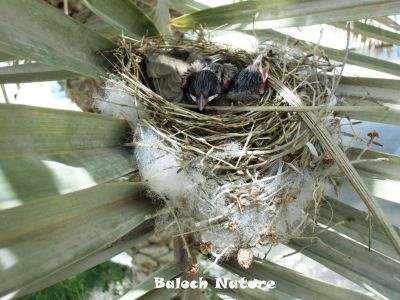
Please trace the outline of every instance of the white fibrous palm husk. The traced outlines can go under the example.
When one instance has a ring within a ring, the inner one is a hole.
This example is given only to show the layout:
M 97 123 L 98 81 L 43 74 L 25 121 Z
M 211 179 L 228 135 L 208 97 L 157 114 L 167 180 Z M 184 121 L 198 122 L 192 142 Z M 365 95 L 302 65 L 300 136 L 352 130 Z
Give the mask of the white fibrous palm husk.
M 270 86 L 261 99 L 244 105 L 225 107 L 212 107 L 201 113 L 195 110 L 193 106 L 180 104 L 173 100 L 164 98 L 151 89 L 144 78 L 142 60 L 152 55 L 184 50 L 191 54 L 185 59 L 188 65 L 196 58 L 217 55 L 225 62 L 233 63 L 240 69 L 249 64 L 257 55 L 217 45 L 183 40 L 174 42 L 155 39 L 147 39 L 139 41 L 124 39 L 116 53 L 118 60 L 116 71 L 107 81 L 105 97 L 97 100 L 97 106 L 102 112 L 126 119 L 132 125 L 134 153 L 140 173 L 152 192 L 153 197 L 164 200 L 172 213 L 159 219 L 159 230 L 182 236 L 191 233 L 198 244 L 207 246 L 212 254 L 222 254 L 226 257 L 240 249 L 282 243 L 294 237 L 300 237 L 305 226 L 315 221 L 318 205 L 323 201 L 323 191 L 332 161 L 295 111 L 272 109 L 289 106 Z M 288 88 L 299 96 L 305 106 L 333 105 L 331 76 L 335 74 L 335 69 L 326 58 L 313 56 L 296 49 L 279 47 L 272 44 L 264 44 L 260 52 L 270 75 L 280 79 Z M 340 138 L 336 119 L 328 113 L 320 113 L 319 118 L 330 132 Z M 152 82 L 155 87 L 162 79 Z

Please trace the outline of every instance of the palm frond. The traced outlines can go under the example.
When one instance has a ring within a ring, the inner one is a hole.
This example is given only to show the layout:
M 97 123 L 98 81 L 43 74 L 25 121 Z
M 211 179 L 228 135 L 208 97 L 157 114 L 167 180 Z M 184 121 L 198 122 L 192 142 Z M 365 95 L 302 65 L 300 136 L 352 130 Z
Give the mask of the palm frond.
M 172 289 L 165 289 L 156 288 L 155 283 L 155 278 L 161 278 L 166 281 L 173 279 L 179 276 L 183 273 L 184 265 L 176 263 L 178 264 L 169 264 L 165 266 L 159 270 L 149 275 L 145 280 L 128 292 L 122 297 L 118 300 L 142 299 L 146 296 L 146 299 L 169 299 L 175 291 Z M 161 298 L 160 292 L 163 293 Z
M 59 80 L 74 78 L 80 76 L 80 75 L 60 68 L 39 63 L 26 63 L 24 64 L 16 65 L 12 66 L 0 67 L 0 83 L 12 83 L 33 82 Z
M 203 10 L 176 18 L 171 21 L 174 27 L 188 29 L 200 25 L 208 27 L 214 27 L 238 24 L 245 24 L 252 28 L 251 24 L 255 23 L 256 28 L 269 29 L 273 28 L 301 26 L 342 21 L 355 20 L 359 19 L 399 13 L 400 9 L 400 4 L 396 1 L 377 1 L 354 0 L 344 2 L 340 1 L 335 2 L 329 1 L 286 1 L 282 0 L 273 2 L 257 1 L 245 1 Z
M 156 36 L 160 34 L 149 18 L 134 5 L 133 5 L 131 1 L 125 0 L 105 1 L 107 0 L 83 0 L 83 3 L 98 16 L 107 23 L 119 30 L 123 34 L 135 38 L 139 38 L 143 36 Z
M 35 61 L 87 76 L 91 77 L 95 77 L 106 74 L 105 70 L 109 63 L 98 51 L 114 48 L 114 44 L 105 38 L 97 34 L 81 24 L 63 14 L 62 12 L 40 0 L 17 0 L 15 1 L 2 1 L 0 12 L 0 38 L 2 42 L 0 45 L 0 51 L 22 58 L 28 58 Z M 14 38 L 18 32 L 18 38 Z
M 223 266 L 235 274 L 249 278 L 255 278 L 261 280 L 274 280 L 277 288 L 268 290 L 264 292 L 265 298 L 280 299 L 297 299 L 299 295 L 305 299 L 343 299 L 371 299 L 367 295 L 346 289 L 321 281 L 303 275 L 297 272 L 271 262 L 258 259 L 255 260 L 249 269 L 243 269 L 236 262 L 232 260 L 226 263 L 222 263 Z
M 370 112 L 363 112 L 349 111 L 342 115 L 346 117 L 361 120 L 398 125 L 400 121 L 400 100 L 398 96 L 400 91 L 400 81 L 396 80 L 373 78 L 363 78 L 357 77 L 353 78 L 349 77 L 343 77 L 335 94 L 342 100 L 337 105 L 353 106 L 356 105 L 384 108 L 386 109 L 382 113 Z
M 362 35 L 363 36 L 373 38 L 389 44 L 400 45 L 400 34 L 374 26 L 358 21 L 354 21 L 350 23 L 350 29 L 353 33 Z M 346 23 L 334 23 L 330 25 L 346 30 L 347 30 Z

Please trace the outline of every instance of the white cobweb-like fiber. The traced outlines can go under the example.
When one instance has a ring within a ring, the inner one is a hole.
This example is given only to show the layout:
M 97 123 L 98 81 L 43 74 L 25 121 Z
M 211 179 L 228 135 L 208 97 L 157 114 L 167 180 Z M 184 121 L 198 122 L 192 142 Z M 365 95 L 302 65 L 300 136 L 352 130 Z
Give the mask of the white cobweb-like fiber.
M 122 86 L 125 83 L 116 76 L 111 76 L 106 82 L 104 88 L 104 97 L 98 97 L 95 99 L 94 106 L 103 114 L 126 120 L 129 122 L 132 127 L 136 126 L 140 118 L 144 117 L 144 112 L 141 106 L 139 101 L 137 101 L 136 97 L 128 93 L 124 90 Z
M 263 174 L 256 176 L 251 180 L 246 176 L 220 176 L 203 163 L 204 157 L 192 155 L 183 156 L 180 148 L 167 141 L 156 132 L 141 122 L 146 116 L 134 96 L 128 94 L 120 88 L 118 79 L 112 77 L 106 84 L 105 98 L 96 100 L 96 106 L 102 113 L 127 120 L 136 133 L 134 155 L 140 174 L 147 183 L 154 196 L 158 195 L 168 202 L 168 207 L 175 212 L 176 220 L 171 215 L 158 222 L 161 226 L 159 230 L 170 229 L 172 234 L 183 234 L 179 231 L 194 232 L 201 241 L 211 242 L 214 251 L 219 254 L 223 251 L 227 255 L 243 247 L 279 243 L 301 234 L 308 215 L 308 208 L 314 204 L 316 191 L 322 184 L 316 173 L 306 168 L 302 171 L 292 169 L 283 161 L 274 162 Z M 211 154 L 217 158 L 224 159 L 232 157 L 244 147 L 236 142 L 228 141 L 223 149 L 216 150 Z M 211 218 L 219 221 L 210 224 Z M 177 221 L 180 226 L 170 225 Z

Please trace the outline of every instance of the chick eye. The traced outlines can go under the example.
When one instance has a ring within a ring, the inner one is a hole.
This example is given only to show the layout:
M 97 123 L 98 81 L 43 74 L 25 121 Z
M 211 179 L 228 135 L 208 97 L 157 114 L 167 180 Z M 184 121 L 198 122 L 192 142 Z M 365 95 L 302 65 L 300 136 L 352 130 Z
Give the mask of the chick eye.
M 190 98 L 195 102 L 197 102 L 197 100 L 195 96 L 191 94 L 190 93 Z
M 218 95 L 219 94 L 215 94 L 213 95 L 208 98 L 208 102 L 209 102 L 215 99 Z

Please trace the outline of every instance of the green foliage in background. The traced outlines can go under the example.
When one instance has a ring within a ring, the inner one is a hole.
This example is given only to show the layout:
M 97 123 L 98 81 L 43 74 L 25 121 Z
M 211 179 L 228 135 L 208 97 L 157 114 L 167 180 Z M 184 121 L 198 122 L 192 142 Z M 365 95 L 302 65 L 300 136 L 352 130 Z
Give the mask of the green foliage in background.
M 19 298 L 22 300 L 68 300 L 87 299 L 88 294 L 95 288 L 99 289 L 104 292 L 110 292 L 118 296 L 118 291 L 113 287 L 117 284 L 122 284 L 123 280 L 131 275 L 132 273 L 131 269 L 125 266 L 108 261 L 77 275 L 71 277 L 52 286 L 35 293 Z

